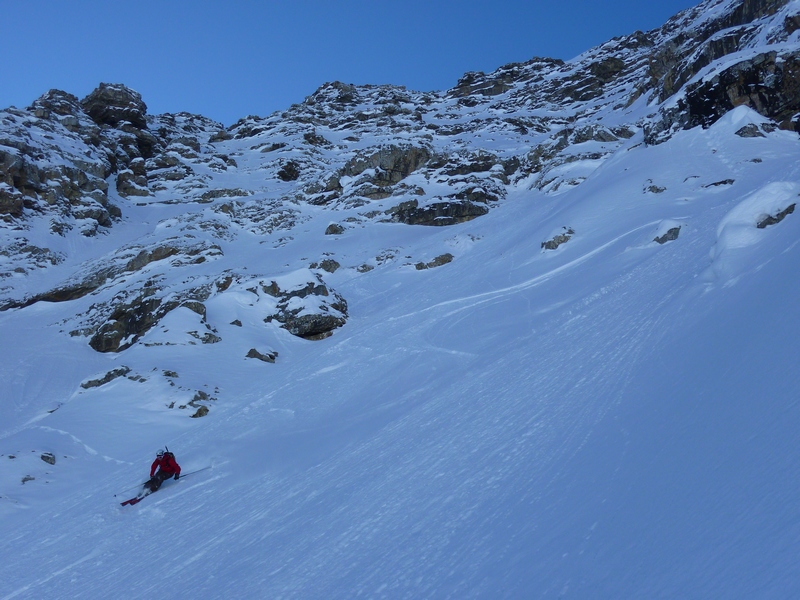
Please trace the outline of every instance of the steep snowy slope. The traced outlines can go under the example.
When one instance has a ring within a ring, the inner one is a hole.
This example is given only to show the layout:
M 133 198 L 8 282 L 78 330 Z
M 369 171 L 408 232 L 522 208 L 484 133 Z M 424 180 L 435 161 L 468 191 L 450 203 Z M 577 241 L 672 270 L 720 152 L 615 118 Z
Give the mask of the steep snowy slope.
M 139 95 L 121 86 L 105 86 L 83 101 L 53 91 L 28 110 L 4 112 L 2 205 L 4 214 L 0 373 L 5 389 L 0 406 L 0 597 L 486 598 L 783 598 L 796 596 L 799 485 L 795 484 L 798 369 L 798 140 L 790 65 L 797 50 L 797 2 L 708 1 L 655 31 L 613 41 L 565 64 L 540 59 L 465 78 L 450 92 L 423 94 L 392 88 L 328 84 L 284 114 L 245 119 L 228 129 L 193 115 L 148 115 Z M 167 443 L 189 475 L 133 507 L 119 507 L 144 481 L 155 450 Z M 772 51 L 772 78 L 728 92 L 698 112 L 693 98 L 733 66 L 752 75 L 753 57 Z

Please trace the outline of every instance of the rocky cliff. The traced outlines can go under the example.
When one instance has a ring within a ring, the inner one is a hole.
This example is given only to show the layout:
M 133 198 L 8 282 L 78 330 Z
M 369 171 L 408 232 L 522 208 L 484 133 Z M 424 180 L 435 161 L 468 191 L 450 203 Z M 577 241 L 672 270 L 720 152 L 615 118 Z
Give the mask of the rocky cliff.
M 10 108 L 0 112 L 0 310 L 21 310 L 38 302 L 62 302 L 91 297 L 63 329 L 100 352 L 121 352 L 137 343 L 168 314 L 183 306 L 198 315 L 197 343 L 216 343 L 219 328 L 206 320 L 203 303 L 215 295 L 244 291 L 263 307 L 263 326 L 278 326 L 307 339 L 323 338 L 348 321 L 347 303 L 328 282 L 340 267 L 362 275 L 390 260 L 429 269 L 454 259 L 410 254 L 401 260 L 398 248 L 375 248 L 359 259 L 326 252 L 291 264 L 235 265 L 223 260 L 230 244 L 257 243 L 266 249 L 289 245 L 296 231 L 321 218 L 328 221 L 319 238 L 343 236 L 356 229 L 379 230 L 387 224 L 446 227 L 485 216 L 513 190 L 524 189 L 549 198 L 580 185 L 616 151 L 663 143 L 680 130 L 710 126 L 733 108 L 746 105 L 765 118 L 741 135 L 765 136 L 776 130 L 800 131 L 800 13 L 795 2 L 784 0 L 707 0 L 654 30 L 616 38 L 569 61 L 541 58 L 503 66 L 491 73 L 466 73 L 450 91 L 416 92 L 390 85 L 356 86 L 338 82 L 326 83 L 304 101 L 268 117 L 248 116 L 229 127 L 188 113 L 150 115 L 140 94 L 120 84 L 102 84 L 84 99 L 53 89 L 24 109 Z M 550 240 L 542 240 L 543 250 L 556 248 L 575 232 L 567 228 Z M 140 209 L 161 207 L 144 222 Z

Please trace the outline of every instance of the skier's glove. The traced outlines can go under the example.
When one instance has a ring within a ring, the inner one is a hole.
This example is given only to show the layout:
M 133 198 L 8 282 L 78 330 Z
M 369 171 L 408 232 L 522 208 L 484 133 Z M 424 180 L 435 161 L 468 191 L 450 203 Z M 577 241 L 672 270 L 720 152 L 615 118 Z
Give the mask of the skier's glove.
M 177 472 L 174 476 L 174 479 L 177 480 L 179 479 L 179 475 Z

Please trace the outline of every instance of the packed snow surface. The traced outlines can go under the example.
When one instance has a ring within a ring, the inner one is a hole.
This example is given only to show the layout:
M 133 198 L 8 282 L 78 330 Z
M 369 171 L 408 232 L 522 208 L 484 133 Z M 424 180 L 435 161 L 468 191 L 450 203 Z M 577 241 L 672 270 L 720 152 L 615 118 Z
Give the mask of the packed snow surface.
M 337 256 L 363 256 L 393 247 L 395 256 L 366 273 L 343 268 L 330 277 L 349 304 L 350 320 L 330 338 L 309 342 L 263 324 L 265 298 L 235 287 L 207 303 L 207 321 L 218 325 L 221 343 L 197 346 L 186 332 L 202 329 L 201 316 L 185 308 L 174 311 L 138 343 L 122 354 L 100 354 L 65 333 L 63 322 L 92 302 L 40 303 L 0 314 L 0 372 L 4 385 L 0 434 L 0 598 L 612 598 L 785 598 L 800 595 L 796 570 L 800 535 L 797 432 L 800 425 L 798 351 L 800 324 L 800 221 L 794 216 L 760 230 L 759 218 L 787 208 L 798 196 L 797 134 L 776 131 L 763 138 L 741 138 L 733 133 L 756 114 L 744 108 L 709 129 L 681 132 L 663 145 L 645 148 L 635 136 L 579 186 L 557 196 L 520 188 L 486 216 L 452 227 L 423 228 L 391 223 L 350 229 L 340 236 L 320 236 L 331 216 L 308 206 L 293 241 L 278 249 L 243 243 L 226 246 L 223 260 L 256 271 L 282 272 L 281 289 L 309 281 L 296 259 L 334 250 Z M 187 473 L 211 467 L 166 486 L 134 507 L 119 507 L 146 478 L 156 449 L 167 444 Z M 199 389 L 216 398 L 208 416 L 195 419 L 165 406 Z M 167 222 L 172 208 L 154 205 L 126 209 L 131 241 L 141 234 L 141 223 Z M 452 263 L 421 271 L 401 259 L 407 254 L 435 256 L 446 249 L 456 256 Z M 124 365 L 131 371 L 103 386 L 84 388 L 78 384 Z M 541 243 L 568 225 L 574 237 L 555 251 L 543 251 Z M 242 357 L 249 347 L 279 353 L 275 365 Z M 680 237 L 662 244 L 653 241 L 677 226 Z M 43 451 L 55 455 L 55 466 L 40 460 Z M 649 181 L 664 189 L 648 193 Z
M 413 93 L 389 86 L 324 85 L 302 104 L 265 119 L 249 116 L 225 132 L 205 118 L 184 114 L 146 117 L 165 142 L 137 184 L 135 159 L 123 152 L 130 126 L 99 128 L 77 104 L 68 115 L 40 109 L 2 111 L 6 163 L 38 161 L 44 181 L 36 199 L 3 182 L 4 215 L 0 272 L 0 599 L 356 598 L 800 598 L 799 435 L 800 427 L 800 237 L 798 137 L 743 105 L 704 129 L 673 124 L 645 144 L 645 128 L 687 99 L 682 90 L 658 106 L 656 89 L 635 87 L 652 76 L 648 43 L 673 51 L 740 5 L 723 0 L 684 13 L 646 40 L 621 37 L 565 63 L 537 59 L 488 74 L 469 74 L 450 92 Z M 742 28 L 740 50 L 712 61 L 689 81 L 701 81 L 765 50 L 796 51 L 797 0 Z M 151 294 L 170 309 L 105 353 L 88 345 L 110 311 Z M 421 213 L 464 198 L 477 197 L 459 206 L 487 212 L 465 222 L 432 228 L 392 218 L 413 201 Z M 159 447 L 173 450 L 184 474 L 135 506 L 119 505 L 139 492 Z M 341 320 L 326 339 L 304 339 L 280 326 L 280 311 Z M 606 82 L 580 76 L 613 69 L 618 52 L 632 66 Z M 114 147 L 128 169 L 103 171 L 103 150 Z M 86 179 L 70 203 L 65 195 L 77 171 Z M 64 92 L 45 97 L 70 104 Z

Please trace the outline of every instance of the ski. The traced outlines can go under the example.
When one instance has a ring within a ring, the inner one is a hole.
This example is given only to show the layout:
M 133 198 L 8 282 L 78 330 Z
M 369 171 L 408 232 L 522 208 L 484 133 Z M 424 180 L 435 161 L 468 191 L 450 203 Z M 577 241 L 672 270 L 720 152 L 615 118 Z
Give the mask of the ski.
M 147 492 L 142 495 L 138 495 L 128 500 L 121 502 L 121 506 L 131 506 L 136 504 L 142 500 L 145 497 L 149 495 L 154 492 Z M 179 477 L 179 481 L 184 478 L 188 476 L 211 468 L 211 466 L 208 466 L 185 474 Z
M 131 506 L 136 504 L 149 495 L 154 492 L 146 490 L 143 490 L 140 494 L 128 500 L 121 502 L 121 506 L 131 505 Z
M 135 497 L 125 501 L 121 502 L 121 506 L 131 505 L 131 506 L 136 504 L 142 500 L 142 499 L 147 496 L 137 496 Z

